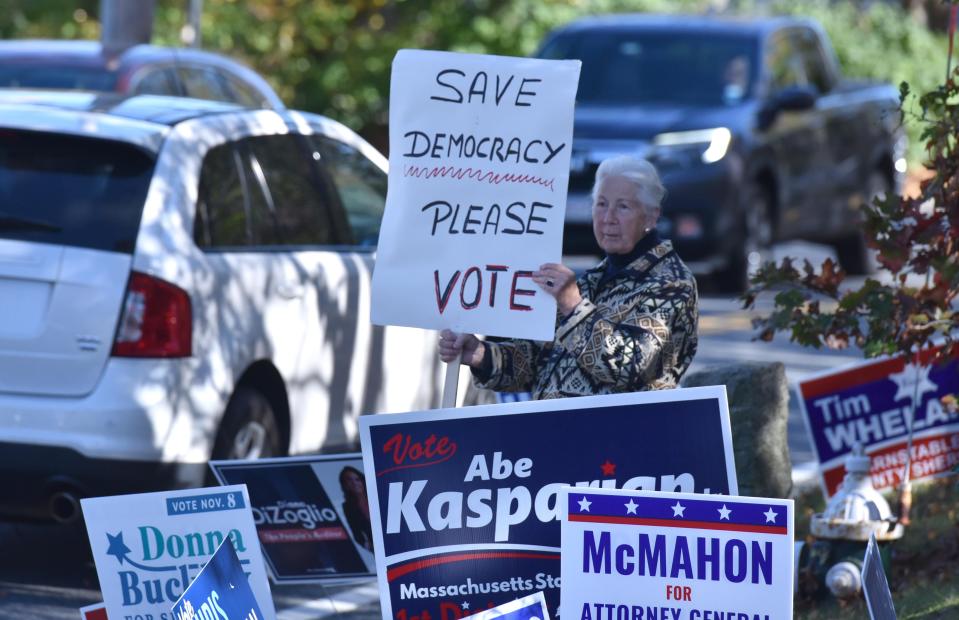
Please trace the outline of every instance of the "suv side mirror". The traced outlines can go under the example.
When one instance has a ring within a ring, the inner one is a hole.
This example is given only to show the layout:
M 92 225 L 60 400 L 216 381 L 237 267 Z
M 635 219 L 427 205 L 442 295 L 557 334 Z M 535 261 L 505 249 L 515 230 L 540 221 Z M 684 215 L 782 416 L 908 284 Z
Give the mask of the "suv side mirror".
M 819 93 L 811 86 L 789 86 L 772 95 L 762 106 L 759 111 L 759 128 L 763 130 L 771 126 L 780 111 L 799 111 L 811 109 L 815 104 Z
M 812 108 L 815 104 L 818 94 L 816 90 L 808 86 L 791 86 L 780 91 L 773 96 L 771 102 L 778 110 L 798 111 Z

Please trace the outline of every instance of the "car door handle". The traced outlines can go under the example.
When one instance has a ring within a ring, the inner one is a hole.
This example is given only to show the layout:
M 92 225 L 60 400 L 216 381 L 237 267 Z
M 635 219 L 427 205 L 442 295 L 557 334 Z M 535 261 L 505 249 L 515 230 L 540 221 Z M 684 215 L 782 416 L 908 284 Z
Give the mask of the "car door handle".
M 294 299 L 303 297 L 306 288 L 301 284 L 297 283 L 282 283 L 274 286 L 274 292 L 279 296 L 286 299 Z

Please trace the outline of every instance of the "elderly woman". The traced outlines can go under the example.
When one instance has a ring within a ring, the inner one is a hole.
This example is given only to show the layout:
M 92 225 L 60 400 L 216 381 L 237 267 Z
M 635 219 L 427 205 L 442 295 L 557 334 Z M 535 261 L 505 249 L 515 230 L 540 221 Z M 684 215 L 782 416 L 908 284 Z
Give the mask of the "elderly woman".
M 499 391 L 529 391 L 537 399 L 675 388 L 696 352 L 698 311 L 696 280 L 669 243 L 658 236 L 656 226 L 665 190 L 654 167 L 647 161 L 630 157 L 617 157 L 603 161 L 597 171 L 592 194 L 593 233 L 606 258 L 577 280 L 573 271 L 560 263 L 543 264 L 532 279 L 558 302 L 558 318 L 554 341 L 545 343 L 530 341 L 482 342 L 473 335 L 442 332 L 439 345 L 441 360 L 449 362 L 457 358 L 471 367 L 477 385 Z

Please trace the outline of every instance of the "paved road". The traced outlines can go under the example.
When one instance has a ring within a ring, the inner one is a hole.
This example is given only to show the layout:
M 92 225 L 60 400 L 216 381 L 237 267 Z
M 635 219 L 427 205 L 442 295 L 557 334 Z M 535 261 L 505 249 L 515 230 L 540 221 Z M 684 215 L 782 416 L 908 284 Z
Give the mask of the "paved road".
M 854 351 L 840 352 L 808 349 L 788 342 L 788 337 L 783 334 L 778 334 L 772 343 L 757 342 L 752 340 L 755 332 L 751 327 L 750 316 L 739 310 L 739 304 L 724 298 L 706 297 L 701 300 L 700 334 L 699 349 L 689 372 L 711 366 L 720 366 L 734 361 L 781 362 L 785 365 L 787 377 L 790 383 L 789 415 L 787 432 L 789 449 L 794 470 L 793 477 L 796 483 L 802 485 L 812 482 L 815 471 L 815 455 L 807 437 L 807 432 L 799 410 L 795 386 L 796 382 L 809 376 L 855 362 L 862 358 Z
M 95 570 L 90 560 L 85 533 L 81 529 L 52 526 L 0 525 L 0 620 L 15 619 L 47 620 L 78 619 L 78 607 L 100 601 L 100 596 Z M 790 343 L 781 335 L 771 343 L 753 342 L 750 316 L 741 310 L 737 300 L 705 292 L 701 298 L 700 345 L 692 370 L 737 361 L 783 361 L 790 381 L 856 361 L 858 355 L 854 352 L 839 353 L 808 350 Z M 379 617 L 376 587 L 372 584 L 356 584 L 348 586 L 325 587 L 313 586 L 273 586 L 273 593 L 280 620 L 299 620 L 314 619 L 335 614 L 348 620 L 373 620 Z M 788 432 L 791 455 L 799 476 L 811 478 L 808 466 L 813 457 L 795 401 L 791 398 Z M 793 246 L 780 247 L 776 253 L 806 256 L 820 260 L 826 251 L 815 246 Z

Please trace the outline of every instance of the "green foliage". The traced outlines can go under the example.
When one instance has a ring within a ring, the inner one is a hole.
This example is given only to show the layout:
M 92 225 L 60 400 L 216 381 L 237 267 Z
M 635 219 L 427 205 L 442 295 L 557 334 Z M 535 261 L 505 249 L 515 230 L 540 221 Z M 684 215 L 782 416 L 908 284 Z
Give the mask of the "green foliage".
M 201 31 L 203 47 L 244 61 L 266 77 L 291 107 L 327 114 L 364 133 L 380 147 L 385 146 L 390 70 L 393 56 L 401 47 L 524 56 L 532 53 L 548 30 L 586 14 L 629 11 L 654 12 L 699 11 L 708 0 L 251 0 L 205 0 Z M 73 14 L 79 3 L 60 0 L 0 0 L 0 37 L 96 38 L 100 32 L 95 20 L 99 0 L 81 2 L 89 19 L 80 25 Z M 156 0 L 154 40 L 157 44 L 180 45 L 180 30 L 187 19 L 187 0 Z
M 705 0 L 203 0 L 202 46 L 243 60 L 267 78 L 291 107 L 327 114 L 362 132 L 380 146 L 384 146 L 392 55 L 401 47 L 524 56 L 532 53 L 549 30 L 585 15 L 621 12 L 701 12 L 721 2 Z M 930 60 L 945 57 L 945 36 L 933 34 L 908 17 L 895 3 L 815 0 L 743 0 L 729 4 L 740 13 L 766 12 L 810 16 L 821 22 L 831 38 L 844 71 L 848 76 L 911 84 L 915 92 L 927 92 L 941 81 L 943 63 Z M 0 0 L 0 38 L 98 38 L 99 0 Z M 181 27 L 186 23 L 188 0 L 156 0 L 155 42 L 179 46 Z M 909 122 L 911 162 L 917 163 L 922 152 L 920 122 Z M 914 100 L 908 109 L 919 110 Z
M 506 55 L 530 55 L 548 30 L 584 14 L 628 10 L 675 10 L 701 5 L 703 0 L 431 0 L 427 2 L 420 0 L 265 0 L 244 3 L 231 0 L 205 0 L 202 31 L 203 46 L 245 59 L 272 82 L 280 94 L 293 107 L 327 114 L 361 131 L 381 147 L 385 144 L 391 62 L 398 48 L 434 49 Z M 184 18 L 180 10 L 164 1 L 157 29 L 158 40 L 174 44 Z
M 96 16 L 99 12 L 99 0 L 0 0 L 0 39 L 45 38 L 84 39 L 95 39 L 99 37 L 100 29 Z

